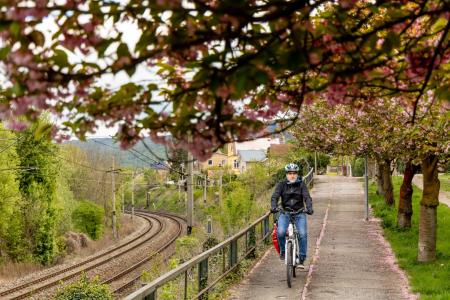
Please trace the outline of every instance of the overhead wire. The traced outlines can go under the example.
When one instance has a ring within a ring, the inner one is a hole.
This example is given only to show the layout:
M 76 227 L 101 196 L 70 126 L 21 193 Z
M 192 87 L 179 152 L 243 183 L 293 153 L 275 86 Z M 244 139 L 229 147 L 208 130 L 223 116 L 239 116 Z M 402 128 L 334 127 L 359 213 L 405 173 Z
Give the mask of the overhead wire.
M 18 142 L 16 141 L 19 141 L 21 137 L 20 137 L 16 139 L 15 140 L 15 141 L 1 149 L 0 150 L 0 154 L 4 152 L 13 146 Z
M 142 158 L 137 155 L 136 154 L 136 153 L 142 156 L 155 163 L 160 164 L 161 164 L 164 169 L 178 173 L 183 176 L 186 174 L 177 170 L 167 166 L 161 161 L 156 160 L 146 155 L 135 149 L 128 149 L 130 150 L 125 150 L 129 152 L 134 156 L 140 160 L 146 163 L 150 166 L 152 166 L 152 164 Z M 121 150 L 120 148 L 110 145 L 106 144 L 96 140 L 93 140 L 94 142 L 111 148 L 117 150 Z
M 89 169 L 100 172 L 111 172 L 111 170 L 104 170 L 89 166 L 85 165 L 84 164 L 73 161 L 70 160 L 63 157 L 59 155 L 58 156 L 59 158 L 70 163 L 83 167 Z
M 94 142 L 102 145 L 105 146 L 109 147 L 116 150 L 120 150 L 120 149 L 107 144 L 101 142 L 96 140 L 91 140 Z M 152 165 L 148 162 L 139 157 L 135 154 L 132 152 L 130 152 L 131 154 L 140 160 L 148 164 L 149 164 L 150 167 Z M 129 151 L 128 149 L 127 151 Z

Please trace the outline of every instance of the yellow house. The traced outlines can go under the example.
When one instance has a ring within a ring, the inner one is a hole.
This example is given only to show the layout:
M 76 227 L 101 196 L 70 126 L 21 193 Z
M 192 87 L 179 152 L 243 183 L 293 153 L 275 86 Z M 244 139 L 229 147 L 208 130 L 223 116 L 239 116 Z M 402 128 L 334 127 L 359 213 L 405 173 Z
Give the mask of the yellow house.
M 203 162 L 199 162 L 199 166 L 201 170 L 203 170 L 214 167 L 221 167 L 228 168 L 236 174 L 240 174 L 239 158 L 237 154 L 236 147 L 236 143 L 229 143 L 224 146 L 223 149 L 220 149 L 213 154 L 209 159 Z

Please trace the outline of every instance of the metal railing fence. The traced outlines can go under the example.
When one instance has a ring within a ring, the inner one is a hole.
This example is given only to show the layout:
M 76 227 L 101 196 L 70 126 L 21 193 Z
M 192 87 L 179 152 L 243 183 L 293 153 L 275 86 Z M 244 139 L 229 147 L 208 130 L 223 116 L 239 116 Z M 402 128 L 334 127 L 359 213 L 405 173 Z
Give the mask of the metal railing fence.
M 246 228 L 212 248 L 196 256 L 156 279 L 124 298 L 126 300 L 156 300 L 158 291 L 161 293 L 161 298 L 167 298 L 163 295 L 168 295 L 170 299 L 208 299 L 208 292 L 222 279 L 238 267 L 241 262 L 246 258 L 254 258 L 256 255 L 256 250 L 259 245 L 270 242 L 271 229 L 270 226 L 270 218 L 274 222 L 272 214 L 268 213 L 259 218 Z M 313 168 L 311 168 L 307 175 L 302 178 L 307 186 L 311 187 L 313 183 Z

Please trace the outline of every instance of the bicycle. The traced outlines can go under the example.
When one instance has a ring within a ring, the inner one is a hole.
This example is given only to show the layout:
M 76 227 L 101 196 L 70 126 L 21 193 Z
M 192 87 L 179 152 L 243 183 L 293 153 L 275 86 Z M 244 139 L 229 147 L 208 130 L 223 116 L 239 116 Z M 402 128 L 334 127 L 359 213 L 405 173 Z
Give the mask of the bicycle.
M 288 215 L 289 217 L 289 223 L 288 228 L 286 233 L 285 250 L 285 262 L 287 269 L 287 284 L 289 288 L 291 288 L 292 278 L 297 276 L 295 271 L 296 267 L 300 265 L 300 259 L 299 234 L 297 227 L 296 229 L 295 221 L 294 217 L 298 214 L 305 212 L 304 207 L 296 211 L 288 210 L 281 208 L 280 207 L 279 211 Z

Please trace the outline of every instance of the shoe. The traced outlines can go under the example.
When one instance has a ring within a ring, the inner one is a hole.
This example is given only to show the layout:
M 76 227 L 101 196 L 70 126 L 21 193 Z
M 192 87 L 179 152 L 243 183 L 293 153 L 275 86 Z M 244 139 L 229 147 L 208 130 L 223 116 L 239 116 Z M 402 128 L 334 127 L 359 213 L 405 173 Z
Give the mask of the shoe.
M 304 262 L 305 259 L 301 258 L 300 261 L 300 262 L 298 266 L 300 269 L 305 269 Z
M 281 252 L 280 253 L 280 257 L 279 255 L 280 259 L 280 260 L 284 261 L 285 259 L 285 253 Z

